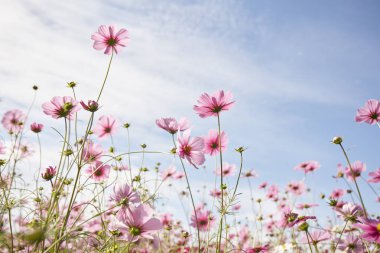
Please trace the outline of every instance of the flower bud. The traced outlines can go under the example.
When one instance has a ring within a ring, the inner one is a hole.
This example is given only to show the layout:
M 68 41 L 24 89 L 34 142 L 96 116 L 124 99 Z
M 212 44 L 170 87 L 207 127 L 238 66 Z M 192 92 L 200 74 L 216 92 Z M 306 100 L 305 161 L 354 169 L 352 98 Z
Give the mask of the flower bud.
M 333 143 L 338 145 L 342 143 L 343 141 L 342 137 L 336 136 L 338 137 L 334 137 L 332 140 L 332 144 Z
M 56 174 L 57 173 L 56 168 L 57 167 L 49 166 L 50 167 L 46 168 L 45 172 L 44 172 L 41 174 L 42 178 L 46 180 L 46 181 L 50 181 Z

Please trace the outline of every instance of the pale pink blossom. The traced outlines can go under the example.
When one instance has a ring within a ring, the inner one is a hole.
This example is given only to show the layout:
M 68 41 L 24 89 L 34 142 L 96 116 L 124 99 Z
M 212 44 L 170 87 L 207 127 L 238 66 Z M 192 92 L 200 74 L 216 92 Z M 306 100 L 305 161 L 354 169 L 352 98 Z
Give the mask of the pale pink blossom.
M 230 109 L 233 105 L 235 101 L 232 101 L 233 97 L 232 93 L 228 91 L 226 92 L 225 93 L 223 90 L 215 92 L 212 96 L 206 93 L 202 94 L 198 100 L 198 105 L 194 105 L 193 109 L 196 111 L 201 118 L 204 118 L 212 116 L 218 116 L 221 111 L 225 111 Z
M 166 180 L 173 177 L 175 175 L 176 171 L 176 167 L 175 166 L 172 166 L 168 167 L 165 171 L 161 172 L 161 176 L 162 180 Z
M 312 160 L 311 161 L 303 162 L 298 165 L 293 169 L 297 170 L 301 170 L 304 171 L 305 174 L 317 170 L 320 166 L 319 162 Z
M 221 131 L 220 137 L 219 139 L 219 135 L 218 130 L 214 129 L 215 130 L 209 130 L 208 134 L 204 139 L 205 146 L 204 150 L 205 154 L 208 154 L 212 156 L 217 155 L 220 151 L 224 152 L 226 150 L 228 141 L 227 137 L 224 131 Z M 220 148 L 221 145 L 221 150 Z
M 267 192 L 266 197 L 270 199 L 274 199 L 278 196 L 279 190 L 277 185 L 271 185 L 270 187 L 269 185 Z
M 256 178 L 258 176 L 256 171 L 253 169 L 251 169 L 251 170 L 243 172 L 242 175 L 242 177 L 248 178 L 253 177 L 251 178 Z
M 100 144 L 94 143 L 93 141 L 89 140 L 85 143 L 85 144 L 83 148 L 82 157 L 83 161 L 90 164 L 96 162 L 94 161 L 99 161 L 103 153 L 103 149 Z
M 365 171 L 366 169 L 366 164 L 360 161 L 355 161 L 353 164 L 352 162 L 351 169 L 348 165 L 345 169 L 345 172 L 347 179 L 353 181 L 354 178 L 360 177 L 361 173 Z M 352 169 L 352 171 L 350 170 Z
M 115 204 L 121 204 L 122 209 L 125 211 L 126 208 L 129 207 L 130 203 L 138 204 L 141 200 L 139 194 L 130 186 L 126 183 L 125 184 L 119 185 L 115 185 L 114 187 L 114 191 L 113 196 L 112 194 L 110 198 L 114 203 Z
M 218 189 L 214 189 L 210 191 L 210 196 L 218 198 L 221 197 L 222 193 L 222 191 Z
M 3 116 L 1 123 L 3 124 L 4 128 L 10 132 L 11 133 L 16 133 L 20 131 L 24 126 L 24 123 L 26 119 L 26 116 L 22 111 L 18 109 L 14 109 L 14 110 L 7 111 Z
M 165 213 L 160 215 L 160 220 L 163 226 L 168 227 L 170 227 L 173 221 L 172 216 L 174 216 L 170 213 Z
M 380 101 L 375 99 L 369 99 L 366 103 L 364 107 L 358 109 L 357 113 L 355 118 L 356 122 L 365 122 L 369 124 L 374 124 L 378 122 L 380 122 Z
M 178 144 L 177 142 L 178 150 L 178 155 L 183 159 L 187 159 L 189 163 L 196 167 L 197 165 L 201 165 L 205 162 L 205 158 L 203 152 L 204 146 L 204 142 L 202 138 L 200 137 L 196 137 L 190 138 L 190 134 L 191 134 L 190 130 L 187 130 L 183 132 L 182 136 L 178 135 Z
M 335 200 L 340 198 L 344 196 L 346 192 L 345 190 L 338 188 L 336 189 L 334 189 L 330 195 L 331 200 L 332 199 L 336 199 Z
M 104 162 L 99 161 L 95 161 L 95 163 L 90 165 L 86 170 L 87 173 L 90 177 L 91 178 L 96 181 L 102 181 L 106 179 L 108 179 L 110 171 L 110 166 L 103 163 Z
M 300 240 L 304 243 L 308 243 L 308 239 L 311 244 L 318 244 L 319 242 L 328 240 L 331 238 L 331 234 L 329 232 L 321 230 L 316 230 L 310 233 L 309 234 L 309 238 L 308 238 L 305 236 Z
M 340 217 L 344 220 L 346 221 L 350 221 L 355 222 L 362 211 L 363 211 L 361 207 L 355 204 L 350 203 L 346 203 L 340 208 L 335 210 L 338 214 L 338 217 Z
M 0 154 L 5 154 L 6 152 L 6 147 L 2 141 L 0 141 Z
M 184 131 L 188 129 L 189 129 L 190 126 L 188 120 L 185 118 L 181 118 L 177 123 L 177 120 L 173 118 L 162 118 L 156 120 L 156 125 L 161 128 L 172 134 L 174 134 L 178 132 L 179 131 Z
M 100 117 L 97 123 L 97 124 L 93 130 L 93 131 L 99 138 L 103 138 L 114 135 L 116 131 L 118 126 L 118 122 L 117 121 L 114 117 L 104 115 Z
M 312 203 L 299 203 L 301 204 L 297 204 L 296 207 L 296 208 L 301 210 L 305 209 L 309 209 L 310 208 L 319 206 L 318 204 Z
M 123 232 L 123 237 L 127 239 L 130 242 L 135 242 L 142 238 L 153 240 L 153 232 L 162 229 L 162 225 L 159 219 L 153 217 L 153 209 L 149 205 L 145 204 L 141 204 L 136 207 L 135 206 L 131 206 L 127 208 L 126 212 L 118 212 L 118 219 L 123 223 L 119 228 L 120 231 Z
M 29 143 L 23 142 L 17 146 L 18 154 L 18 158 L 21 159 L 25 158 L 30 156 L 35 152 L 32 145 Z
M 347 234 L 344 240 L 340 240 L 338 245 L 338 249 L 339 249 L 346 253 L 363 253 L 365 252 L 365 248 L 362 243 L 360 237 L 352 235 L 353 234 Z
M 372 178 L 368 179 L 368 182 L 379 183 L 380 181 L 380 168 L 376 169 L 378 170 L 369 173 L 369 176 Z
M 80 110 L 80 107 L 77 101 L 73 98 L 69 96 L 59 97 L 61 96 L 55 96 L 48 102 L 43 103 L 42 107 L 45 114 L 52 116 L 52 117 L 57 119 L 62 117 L 70 120 L 73 119 L 74 113 Z
M 287 186 L 287 190 L 292 193 L 299 196 L 300 195 L 301 195 L 306 191 L 306 187 L 303 181 L 295 182 L 297 181 L 291 181 Z
M 193 215 L 192 213 L 190 226 L 197 228 L 197 226 L 200 231 L 207 231 L 212 227 L 215 222 L 215 218 L 212 216 L 211 211 L 207 210 L 200 209 L 196 211 L 196 218 L 194 214 Z M 198 227 L 197 225 L 198 223 Z
M 44 126 L 43 124 L 37 123 L 35 122 L 31 124 L 30 127 L 31 131 L 35 133 L 37 133 L 41 132 Z
M 232 176 L 233 176 L 236 170 L 236 165 L 227 163 L 228 162 L 223 162 L 222 171 L 220 167 L 215 169 L 215 174 L 220 176 L 222 172 L 223 175 L 223 177 Z
M 268 183 L 266 182 L 261 183 L 258 187 L 260 189 L 265 189 L 267 187 Z
M 112 25 L 108 26 L 104 25 L 101 25 L 98 30 L 98 31 L 94 33 L 91 37 L 92 40 L 94 40 L 93 48 L 97 50 L 101 50 L 105 49 L 104 54 L 108 54 L 108 55 L 114 52 L 117 54 L 120 51 L 121 47 L 125 47 L 127 45 L 128 39 L 128 31 L 125 29 L 120 29 L 119 31 L 115 31 L 118 30 Z

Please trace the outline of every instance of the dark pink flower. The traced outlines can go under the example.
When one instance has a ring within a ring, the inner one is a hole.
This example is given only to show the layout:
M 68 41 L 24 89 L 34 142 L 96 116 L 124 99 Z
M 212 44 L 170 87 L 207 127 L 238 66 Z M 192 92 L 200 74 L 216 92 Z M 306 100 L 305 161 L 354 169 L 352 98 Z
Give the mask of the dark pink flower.
M 315 161 L 311 160 L 313 161 L 302 162 L 293 169 L 300 170 L 304 171 L 305 174 L 314 171 L 320 167 L 320 164 L 316 161 Z
M 90 178 L 94 179 L 96 181 L 102 181 L 106 179 L 108 179 L 110 171 L 110 166 L 103 163 L 104 162 L 99 161 L 95 161 L 95 163 L 89 166 L 86 170 L 87 174 L 89 174 Z
M 226 150 L 228 141 L 227 137 L 224 131 L 221 131 L 220 139 L 219 136 L 218 130 L 209 130 L 208 135 L 209 136 L 204 137 L 205 148 L 204 149 L 205 154 L 208 154 L 212 156 L 217 155 L 220 151 L 219 143 L 221 146 L 221 151 L 223 152 Z
M 165 214 L 161 214 L 160 219 L 161 222 L 163 226 L 168 227 L 170 227 L 172 223 L 172 217 L 173 215 L 169 213 L 163 213 Z
M 223 176 L 224 177 L 230 176 L 234 175 L 234 174 L 236 170 L 236 166 L 232 164 L 226 163 L 228 162 L 223 162 L 222 170 Z M 216 175 L 221 175 L 221 171 L 220 167 L 218 168 L 216 168 L 215 171 Z
M 380 168 L 376 169 L 378 170 L 369 173 L 369 176 L 372 178 L 368 179 L 368 182 L 379 183 L 380 181 Z
M 156 125 L 161 128 L 172 134 L 174 134 L 178 132 L 179 131 L 183 131 L 189 129 L 190 126 L 188 120 L 185 118 L 181 118 L 177 123 L 177 120 L 173 118 L 162 118 L 156 120 Z
M 190 134 L 191 134 L 190 130 L 185 130 L 187 131 L 184 131 L 182 136 L 178 136 L 178 155 L 183 159 L 187 159 L 189 163 L 196 167 L 197 165 L 201 165 L 205 162 L 205 158 L 203 152 L 204 147 L 204 143 L 203 138 L 199 137 L 190 138 Z
M 267 187 L 268 183 L 266 182 L 264 182 L 260 184 L 258 188 L 261 189 L 265 189 Z
M 100 138 L 104 138 L 111 135 L 115 134 L 118 124 L 116 120 L 116 119 L 111 116 L 108 116 L 104 115 L 100 117 L 97 124 L 93 130 L 94 133 Z
M 44 126 L 43 124 L 35 123 L 35 122 L 31 124 L 30 127 L 31 131 L 35 133 L 37 133 L 41 132 Z
M 50 166 L 44 170 L 46 171 L 42 173 L 41 174 L 42 178 L 46 180 L 46 181 L 50 181 L 55 176 L 57 171 L 56 168 L 57 167 Z
M 12 133 L 16 133 L 20 131 L 23 128 L 25 120 L 26 120 L 26 116 L 21 110 L 15 109 L 13 110 L 7 111 L 4 115 L 1 122 L 3 125 L 5 129 Z
M 270 185 L 272 186 L 269 186 L 267 192 L 266 197 L 270 199 L 275 199 L 278 195 L 279 191 L 278 186 L 274 185 Z
M 366 102 L 365 106 L 359 109 L 358 110 L 355 118 L 356 122 L 365 122 L 369 124 L 374 124 L 378 122 L 380 122 L 380 101 L 375 99 L 370 99 Z
M 122 212 L 118 213 L 118 219 L 123 223 L 119 230 L 123 233 L 123 237 L 124 237 L 130 242 L 135 242 L 142 238 L 150 239 L 150 240 L 154 239 L 152 233 L 158 230 L 162 229 L 162 225 L 159 219 L 153 217 L 153 209 L 149 205 L 145 204 L 141 204 L 137 207 L 131 206 L 125 211 L 127 212 Z
M 80 107 L 75 99 L 69 96 L 59 97 L 61 96 L 56 96 L 52 98 L 50 102 L 46 102 L 42 105 L 43 111 L 46 114 L 51 116 L 56 119 L 61 117 L 66 118 L 70 120 L 73 118 L 74 113 L 80 110 Z
M 360 236 L 362 238 L 368 241 L 373 242 L 380 244 L 380 220 L 371 219 L 359 218 L 360 223 L 357 223 L 352 226 L 360 228 L 363 232 Z
M 112 25 L 109 26 L 103 25 L 99 27 L 98 32 L 95 32 L 91 37 L 92 40 L 94 40 L 93 48 L 97 50 L 102 50 L 105 48 L 104 54 L 111 54 L 111 52 L 115 52 L 117 54 L 121 48 L 121 47 L 125 47 L 127 45 L 128 37 L 128 31 L 125 29 L 120 29 L 120 30 L 116 32 L 116 28 Z
M 347 179 L 353 181 L 354 178 L 359 177 L 360 177 L 361 173 L 366 170 L 366 164 L 360 161 L 355 161 L 351 166 L 352 170 L 352 172 L 349 166 L 348 168 L 348 165 L 345 169 L 345 172 Z
M 96 112 L 99 108 L 99 106 L 97 102 L 93 100 L 88 100 L 88 103 L 87 104 L 82 101 L 80 103 L 84 110 L 92 112 Z
M 202 94 L 200 98 L 198 100 L 198 105 L 194 105 L 193 109 L 196 111 L 201 118 L 204 118 L 212 116 L 216 116 L 222 111 L 229 110 L 233 105 L 235 101 L 232 101 L 233 97 L 232 93 L 228 91 L 225 94 L 223 90 L 215 92 L 211 97 L 210 95 L 206 93 Z
M 215 189 L 210 191 L 210 196 L 218 198 L 221 197 L 222 193 L 222 191 L 218 189 Z
M 103 150 L 100 144 L 94 143 L 90 140 L 88 140 L 85 144 L 83 149 L 82 156 L 83 161 L 90 164 L 95 162 L 96 161 L 100 160 L 101 157 L 103 153 Z
M 339 189 L 334 189 L 331 194 L 330 197 L 331 199 L 335 199 L 336 200 L 344 196 L 346 192 L 345 190 L 341 189 L 337 188 Z

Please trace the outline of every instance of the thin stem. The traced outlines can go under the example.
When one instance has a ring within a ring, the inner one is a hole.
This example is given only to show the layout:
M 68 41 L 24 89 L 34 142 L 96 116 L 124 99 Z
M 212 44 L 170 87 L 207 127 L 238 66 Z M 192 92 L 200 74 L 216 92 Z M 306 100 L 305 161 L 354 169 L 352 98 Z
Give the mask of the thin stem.
M 341 148 L 348 164 L 350 169 L 351 174 L 354 182 L 360 199 L 364 212 L 365 217 L 368 218 L 366 209 L 362 198 L 361 193 L 359 189 L 358 185 L 356 181 L 356 178 L 354 173 L 350 162 L 347 154 L 341 143 L 339 145 Z
M 11 252 L 13 253 L 14 251 L 13 252 L 14 246 L 14 242 L 13 235 L 12 222 L 11 209 L 12 208 L 8 207 L 8 216 L 10 229 L 11 237 Z
M 308 242 L 309 248 L 311 253 L 313 253 L 311 245 L 309 239 L 308 233 L 309 232 L 305 231 L 307 240 Z
M 113 55 L 113 51 L 111 55 L 111 56 L 107 69 L 106 74 L 104 80 L 102 84 L 102 86 L 97 99 L 96 102 L 99 102 L 100 97 L 102 93 L 107 79 L 111 65 L 114 53 Z
M 221 178 L 220 182 L 221 192 L 221 217 L 218 232 L 218 237 L 217 252 L 220 252 L 221 247 L 221 243 L 223 226 L 224 206 L 224 199 L 223 172 L 223 160 L 222 156 L 221 139 L 221 130 L 220 117 L 218 112 L 217 116 L 218 122 L 218 139 L 219 143 L 218 148 L 219 146 L 220 162 L 220 173 Z
M 338 245 L 344 232 L 346 227 L 348 223 L 348 222 L 347 220 L 341 232 L 338 240 L 336 245 L 335 245 L 333 253 L 335 253 L 335 252 L 338 247 Z

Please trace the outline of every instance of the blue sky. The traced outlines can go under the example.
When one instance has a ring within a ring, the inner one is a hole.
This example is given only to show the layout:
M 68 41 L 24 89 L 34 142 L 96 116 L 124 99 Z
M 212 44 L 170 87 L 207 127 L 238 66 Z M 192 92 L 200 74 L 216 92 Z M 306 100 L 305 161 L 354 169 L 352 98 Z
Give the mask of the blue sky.
M 293 179 L 301 180 L 302 173 L 293 171 L 293 167 L 302 161 L 317 160 L 323 165 L 307 182 L 315 193 L 326 192 L 339 186 L 331 177 L 336 171 L 336 163 L 344 163 L 344 158 L 338 147 L 329 143 L 333 136 L 342 135 L 351 159 L 365 161 L 368 171 L 380 167 L 379 127 L 354 123 L 355 112 L 370 98 L 380 99 L 380 77 L 378 69 L 380 62 L 380 22 L 378 1 L 79 1 L 9 1 L 2 6 L 4 14 L 0 16 L 2 31 L 0 35 L 0 70 L 1 92 L 0 112 L 16 107 L 26 108 L 32 99 L 31 84 L 38 84 L 40 89 L 31 118 L 52 125 L 57 123 L 42 114 L 40 105 L 55 95 L 71 95 L 64 83 L 74 80 L 78 82 L 78 96 L 85 100 L 96 97 L 109 58 L 94 50 L 89 36 L 102 24 L 114 24 L 128 29 L 131 37 L 130 44 L 115 58 L 102 102 L 104 106 L 99 114 L 112 114 L 122 121 L 132 122 L 132 139 L 134 144 L 146 143 L 153 149 L 163 150 L 170 147 L 170 138 L 153 124 L 156 118 L 171 116 L 187 116 L 192 123 L 194 135 L 205 135 L 209 128 L 216 128 L 216 119 L 200 119 L 191 108 L 201 93 L 221 89 L 233 91 L 237 102 L 235 107 L 222 115 L 222 126 L 229 136 L 230 144 L 226 159 L 233 163 L 239 162 L 232 149 L 240 146 L 249 147 L 245 153 L 245 168 L 256 168 L 260 177 L 255 183 L 270 181 L 282 185 Z M 48 129 L 44 138 L 47 146 L 54 145 L 54 132 Z M 191 171 L 193 181 L 199 188 L 204 183 L 197 171 Z M 375 198 L 363 183 L 369 203 Z M 46 164 L 55 153 L 47 148 Z M 213 159 L 208 160 L 209 171 L 213 170 Z M 378 209 L 378 204 L 371 202 L 372 210 Z M 116 140 L 121 146 L 124 142 L 121 137 Z M 150 163 L 157 162 L 156 158 L 151 158 Z

